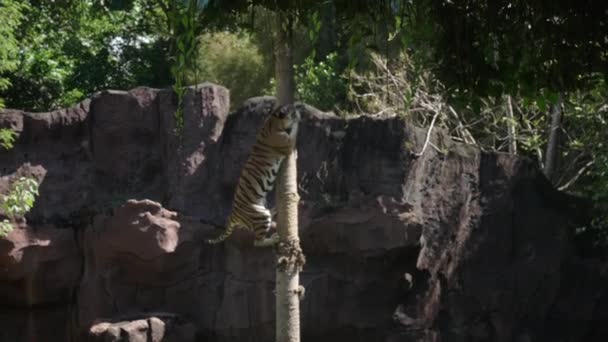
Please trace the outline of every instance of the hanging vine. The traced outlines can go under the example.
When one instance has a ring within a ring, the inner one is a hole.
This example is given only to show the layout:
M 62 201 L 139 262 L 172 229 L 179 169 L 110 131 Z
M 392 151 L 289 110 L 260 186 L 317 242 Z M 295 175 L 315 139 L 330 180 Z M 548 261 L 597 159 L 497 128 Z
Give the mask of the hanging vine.
M 177 97 L 177 107 L 174 115 L 175 123 L 175 128 L 177 135 L 181 137 L 184 124 L 183 107 L 183 100 L 187 90 L 184 83 L 186 73 L 190 60 L 196 52 L 197 42 L 197 37 L 201 27 L 198 18 L 199 14 L 208 3 L 208 1 L 194 0 L 188 0 L 182 1 L 170 0 L 169 4 L 165 4 L 161 1 L 162 7 L 167 17 L 169 28 L 173 38 L 173 43 L 171 49 L 171 60 L 173 64 L 170 69 L 174 80 L 172 88 Z

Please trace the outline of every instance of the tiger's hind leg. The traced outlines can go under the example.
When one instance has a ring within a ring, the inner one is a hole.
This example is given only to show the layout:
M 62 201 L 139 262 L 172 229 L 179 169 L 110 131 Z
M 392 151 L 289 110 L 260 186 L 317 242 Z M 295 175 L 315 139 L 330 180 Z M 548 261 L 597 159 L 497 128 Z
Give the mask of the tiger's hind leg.
M 267 247 L 272 246 L 278 243 L 279 241 L 279 237 L 277 233 L 273 232 L 271 236 L 269 237 L 264 236 L 263 238 L 258 238 L 256 235 L 256 239 L 254 242 L 254 246 L 257 247 Z
M 275 229 L 269 237 L 268 235 L 271 231 L 271 227 L 273 226 L 272 213 L 274 209 L 270 210 L 263 208 L 260 212 L 263 216 L 263 220 L 257 221 L 254 229 L 255 237 L 254 246 L 259 247 L 263 247 L 275 245 L 279 241 L 279 237 Z

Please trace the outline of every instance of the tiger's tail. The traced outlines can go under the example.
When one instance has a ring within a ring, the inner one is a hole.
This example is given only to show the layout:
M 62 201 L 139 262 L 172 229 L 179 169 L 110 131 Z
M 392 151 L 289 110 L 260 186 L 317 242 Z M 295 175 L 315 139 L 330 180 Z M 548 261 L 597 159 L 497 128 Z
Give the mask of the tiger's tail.
M 228 225 L 227 225 L 226 229 L 221 235 L 214 239 L 208 239 L 204 241 L 208 244 L 217 244 L 224 241 L 225 240 L 231 235 L 234 229 L 234 226 L 230 224 Z
M 221 235 L 214 239 L 206 239 L 204 243 L 213 244 L 217 244 L 225 240 L 233 233 L 234 225 L 229 223 L 225 229 L 225 230 Z M 189 221 L 193 221 L 219 228 L 224 228 L 216 224 L 201 217 L 185 215 L 181 214 L 180 213 L 179 217 Z

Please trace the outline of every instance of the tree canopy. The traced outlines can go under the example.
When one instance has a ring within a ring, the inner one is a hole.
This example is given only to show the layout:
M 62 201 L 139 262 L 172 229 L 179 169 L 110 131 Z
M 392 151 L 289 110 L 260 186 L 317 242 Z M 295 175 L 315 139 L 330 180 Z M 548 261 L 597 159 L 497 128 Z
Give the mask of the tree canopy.
M 408 48 L 412 51 L 424 51 L 424 62 L 454 94 L 499 95 L 503 93 L 518 94 L 531 97 L 594 87 L 594 83 L 608 74 L 607 3 L 602 1 L 575 2 L 564 0 L 551 1 L 391 0 L 296 0 L 286 1 L 264 0 L 133 0 L 80 1 L 70 0 L 50 2 L 35 0 L 19 1 L 5 0 L 0 8 L 3 39 L 0 55 L 0 98 L 6 99 L 8 106 L 36 110 L 46 110 L 68 105 L 104 88 L 127 88 L 142 84 L 159 87 L 168 86 L 176 76 L 169 68 L 180 61 L 170 61 L 180 46 L 175 40 L 183 26 L 173 13 L 181 14 L 177 9 L 191 5 L 197 10 L 191 40 L 204 31 L 254 27 L 257 7 L 294 12 L 313 39 L 321 24 L 329 24 L 318 13 L 330 13 L 343 49 L 355 50 L 366 37 L 379 36 L 392 40 L 388 45 L 377 39 L 377 45 L 366 47 L 379 50 Z M 353 56 L 338 58 L 351 64 L 360 59 Z
M 11 58 L 11 63 L 0 63 L 0 76 L 7 80 L 9 85 L 0 91 L 0 98 L 5 98 L 7 106 L 29 110 L 41 111 L 70 105 L 104 88 L 127 88 L 142 84 L 153 86 L 165 86 L 172 81 L 169 71 L 167 33 L 156 9 L 143 6 L 134 6 L 128 10 L 112 10 L 97 1 L 73 1 L 69 0 L 52 2 L 29 0 L 19 2 L 19 14 L 28 19 L 16 22 L 11 29 L 14 39 L 6 42 L 19 47 L 2 51 Z M 8 8 L 15 7 L 8 1 Z

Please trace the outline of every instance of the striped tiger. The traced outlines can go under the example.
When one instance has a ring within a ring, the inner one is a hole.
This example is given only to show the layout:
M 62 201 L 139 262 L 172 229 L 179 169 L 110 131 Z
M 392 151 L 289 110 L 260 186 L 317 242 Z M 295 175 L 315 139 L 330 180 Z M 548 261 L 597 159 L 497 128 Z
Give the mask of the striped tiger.
M 252 148 L 250 155 L 242 170 L 235 192 L 231 213 L 227 221 L 225 232 L 215 239 L 207 240 L 207 243 L 215 244 L 223 241 L 231 235 L 235 227 L 251 230 L 255 233 L 254 246 L 261 247 L 277 244 L 279 237 L 275 231 L 270 237 L 267 236 L 272 225 L 272 218 L 271 211 L 266 208 L 266 196 L 273 188 L 280 167 L 285 157 L 290 154 L 295 147 L 298 126 L 300 115 L 296 108 L 292 105 L 285 105 L 274 109 L 256 136 L 256 141 Z

